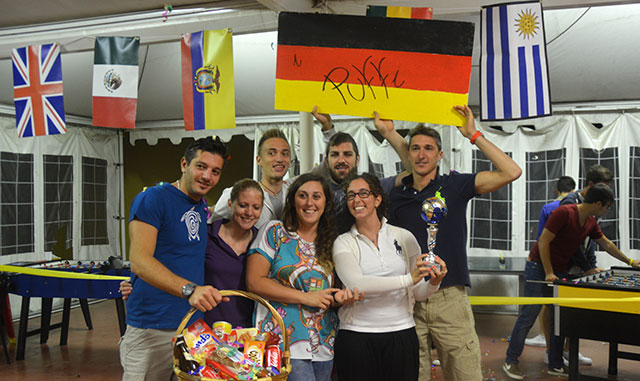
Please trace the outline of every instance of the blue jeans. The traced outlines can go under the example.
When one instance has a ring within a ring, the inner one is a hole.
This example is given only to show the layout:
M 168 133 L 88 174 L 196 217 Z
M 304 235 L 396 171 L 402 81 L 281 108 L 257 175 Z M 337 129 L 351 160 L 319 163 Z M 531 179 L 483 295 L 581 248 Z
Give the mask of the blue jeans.
M 299 359 L 291 359 L 292 370 L 287 379 L 289 381 L 330 381 L 333 368 L 333 360 L 325 361 L 315 361 Z
M 524 342 L 543 305 L 524 305 L 516 322 L 512 332 L 508 348 L 506 354 L 506 363 L 518 364 L 518 359 L 523 352 Z M 542 263 L 531 261 L 527 261 L 525 268 L 525 280 L 524 297 L 553 297 L 553 289 L 545 284 L 526 282 L 527 280 L 545 281 L 545 272 Z M 564 337 L 554 336 L 554 310 L 550 304 L 551 316 L 551 330 L 549 348 L 549 368 L 561 368 L 563 365 L 562 354 L 564 341 Z M 559 278 L 566 277 L 566 274 L 556 274 Z

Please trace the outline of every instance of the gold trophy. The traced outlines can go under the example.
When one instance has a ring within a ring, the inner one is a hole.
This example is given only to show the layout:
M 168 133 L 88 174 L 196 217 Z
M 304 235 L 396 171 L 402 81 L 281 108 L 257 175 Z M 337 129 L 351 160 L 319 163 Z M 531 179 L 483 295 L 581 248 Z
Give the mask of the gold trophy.
M 436 196 L 426 199 L 423 203 L 421 209 L 421 215 L 423 219 L 427 224 L 427 241 L 428 253 L 424 260 L 426 266 L 430 267 L 433 266 L 441 270 L 440 264 L 436 263 L 435 260 L 436 255 L 433 251 L 436 245 L 436 237 L 438 230 L 438 223 L 442 221 L 446 216 L 448 210 L 446 204 L 445 199 L 441 196 L 440 191 L 436 191 Z

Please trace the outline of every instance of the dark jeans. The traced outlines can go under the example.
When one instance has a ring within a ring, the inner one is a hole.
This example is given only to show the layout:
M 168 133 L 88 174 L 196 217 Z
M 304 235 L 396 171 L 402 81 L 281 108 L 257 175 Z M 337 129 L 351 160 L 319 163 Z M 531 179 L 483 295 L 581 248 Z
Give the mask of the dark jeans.
M 524 305 L 514 326 L 506 354 L 506 362 L 517 364 L 524 347 L 524 342 L 541 309 L 542 305 Z M 553 288 L 545 284 L 527 282 L 528 280 L 545 281 L 545 272 L 542 263 L 531 261 L 527 261 L 525 268 L 525 280 L 524 297 L 553 297 Z M 549 368 L 561 368 L 563 365 L 562 354 L 564 341 L 564 337 L 554 335 L 554 310 L 552 305 L 549 305 L 551 312 L 551 330 L 549 347 Z M 556 274 L 559 278 L 566 277 L 566 274 Z

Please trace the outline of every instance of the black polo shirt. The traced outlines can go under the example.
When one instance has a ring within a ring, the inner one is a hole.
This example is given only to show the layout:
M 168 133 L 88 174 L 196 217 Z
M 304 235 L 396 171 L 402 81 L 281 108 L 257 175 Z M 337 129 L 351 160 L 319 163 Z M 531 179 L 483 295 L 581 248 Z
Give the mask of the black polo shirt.
M 423 252 L 427 253 L 427 223 L 421 218 L 421 206 L 424 200 L 435 196 L 436 190 L 440 192 L 446 203 L 448 209 L 447 216 L 438 225 L 438 230 L 434 252 L 446 262 L 448 273 L 441 284 L 441 288 L 459 285 L 471 286 L 467 262 L 467 255 L 466 251 L 467 239 L 466 208 L 469 200 L 477 195 L 475 187 L 475 174 L 463 174 L 454 171 L 442 176 L 438 175 L 420 192 L 413 188 L 413 176 L 408 176 L 404 178 L 401 185 L 392 189 L 389 195 L 389 222 L 394 225 L 402 227 L 412 232 L 418 241 Z

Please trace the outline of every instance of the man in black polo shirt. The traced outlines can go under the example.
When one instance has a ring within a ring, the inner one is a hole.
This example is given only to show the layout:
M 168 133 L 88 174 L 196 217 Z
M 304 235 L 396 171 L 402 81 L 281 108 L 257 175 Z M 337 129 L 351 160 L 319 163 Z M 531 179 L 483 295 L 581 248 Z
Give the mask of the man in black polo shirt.
M 430 378 L 430 348 L 427 344 L 427 336 L 431 335 L 439 355 L 445 380 L 482 380 L 481 355 L 470 304 L 467 297 L 465 286 L 470 286 L 466 249 L 467 237 L 466 210 L 468 201 L 477 195 L 494 191 L 512 182 L 520 176 L 521 170 L 513 160 L 488 140 L 476 129 L 472 112 L 468 106 L 454 107 L 466 120 L 464 126 L 458 127 L 459 131 L 482 151 L 495 167 L 496 171 L 483 171 L 476 174 L 463 174 L 453 171 L 445 175 L 438 175 L 438 165 L 443 156 L 440 134 L 434 129 L 419 125 L 409 133 L 409 157 L 412 168 L 412 174 L 404 178 L 399 186 L 390 189 L 388 182 L 382 182 L 390 196 L 389 223 L 408 229 L 414 234 L 424 252 L 428 252 L 426 225 L 420 216 L 422 202 L 439 191 L 447 204 L 448 214 L 439 224 L 435 252 L 447 263 L 448 273 L 437 292 L 425 302 L 416 303 L 414 313 L 421 349 L 420 380 Z

